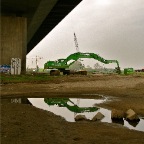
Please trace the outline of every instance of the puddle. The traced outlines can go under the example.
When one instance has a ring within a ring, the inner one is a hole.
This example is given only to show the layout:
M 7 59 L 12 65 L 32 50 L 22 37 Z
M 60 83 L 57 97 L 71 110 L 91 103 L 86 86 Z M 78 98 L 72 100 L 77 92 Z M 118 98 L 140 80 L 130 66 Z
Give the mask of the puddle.
M 65 120 L 71 122 L 75 122 L 75 119 L 74 119 L 76 115 L 81 114 L 86 116 L 86 118 L 91 120 L 98 112 L 100 112 L 105 116 L 101 121 L 101 122 L 116 123 L 117 123 L 129 128 L 129 129 L 133 129 L 139 131 L 143 131 L 144 133 L 144 117 L 140 117 L 140 121 L 136 122 L 129 122 L 124 119 L 120 121 L 112 121 L 111 118 L 111 111 L 100 107 L 97 107 L 97 104 L 103 103 L 109 101 L 110 101 L 108 96 L 98 95 L 102 98 L 100 99 L 85 99 L 67 98 L 32 98 L 26 99 L 28 98 L 21 98 L 5 99 L 1 99 L 1 103 L 3 104 L 14 103 L 27 104 L 31 104 L 36 107 L 42 109 L 52 112 L 55 114 L 65 118 Z M 93 94 L 96 95 L 98 94 Z
M 91 120 L 98 112 L 100 112 L 105 116 L 101 121 L 101 122 L 105 122 L 112 123 L 112 122 L 121 124 L 124 126 L 130 128 L 128 129 L 132 129 L 140 131 L 144 131 L 144 119 L 140 117 L 140 121 L 131 123 L 123 119 L 122 121 L 117 121 L 119 122 L 113 121 L 111 119 L 111 111 L 103 108 L 97 107 L 96 108 L 96 104 L 104 103 L 105 102 L 109 100 L 107 97 L 103 97 L 102 95 L 102 99 L 85 99 L 67 98 L 44 98 L 29 98 L 29 100 L 32 104 L 34 106 L 38 108 L 46 110 L 52 112 L 57 115 L 64 117 L 65 119 L 66 120 L 70 122 L 75 122 L 75 121 L 74 117 L 78 114 L 81 114 L 86 116 L 86 118 Z

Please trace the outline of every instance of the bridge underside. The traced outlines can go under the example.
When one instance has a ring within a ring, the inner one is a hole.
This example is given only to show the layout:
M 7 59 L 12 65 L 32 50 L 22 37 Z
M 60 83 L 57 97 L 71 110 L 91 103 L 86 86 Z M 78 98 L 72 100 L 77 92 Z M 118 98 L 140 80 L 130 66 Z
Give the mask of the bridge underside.
M 68 16 L 68 13 L 72 11 L 76 6 L 77 5 L 79 4 L 81 0 L 58 0 L 58 1 L 52 9 L 50 13 L 48 14 L 43 22 L 40 26 L 38 30 L 37 30 L 35 34 L 28 42 L 27 48 L 27 52 L 28 52 L 39 42 L 56 26 L 67 14 Z M 28 33 L 30 31 L 30 27 L 29 29 Z
M 0 64 L 10 64 L 10 59 L 13 57 L 17 57 L 22 59 L 22 71 L 26 71 L 26 54 L 30 52 L 51 30 L 73 9 L 83 0 L 20 0 L 22 1 L 16 0 L 1 0 L 1 16 L 2 14 L 1 21 L 1 48 L 0 46 L 1 52 L 1 60 Z

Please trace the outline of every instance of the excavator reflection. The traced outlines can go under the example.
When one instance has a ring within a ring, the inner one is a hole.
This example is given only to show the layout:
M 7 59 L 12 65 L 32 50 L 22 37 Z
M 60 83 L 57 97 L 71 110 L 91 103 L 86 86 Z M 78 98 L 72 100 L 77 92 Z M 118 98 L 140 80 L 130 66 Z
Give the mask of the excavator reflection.
M 94 107 L 80 107 L 75 104 L 74 105 L 74 101 L 73 103 L 69 98 L 44 98 L 44 102 L 48 104 L 49 105 L 58 105 L 60 107 L 65 107 L 71 111 L 75 113 L 91 112 L 94 112 L 98 110 L 100 108 Z

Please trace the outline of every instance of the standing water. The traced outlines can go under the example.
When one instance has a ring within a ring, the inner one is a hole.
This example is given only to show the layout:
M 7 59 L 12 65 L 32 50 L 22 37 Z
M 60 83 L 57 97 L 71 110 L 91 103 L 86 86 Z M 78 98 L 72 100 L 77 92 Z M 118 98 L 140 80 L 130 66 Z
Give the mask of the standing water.
M 103 103 L 109 100 L 105 97 L 104 99 L 85 99 L 67 98 L 29 98 L 29 100 L 32 104 L 34 106 L 51 112 L 64 118 L 68 121 L 71 122 L 75 122 L 75 117 L 77 114 L 81 114 L 86 116 L 86 118 L 91 120 L 98 112 L 101 112 L 104 116 L 104 118 L 100 121 L 102 122 L 106 122 L 110 123 L 114 122 L 111 119 L 111 111 L 103 108 L 98 107 L 95 107 L 97 103 L 98 104 Z M 127 121 L 124 119 L 118 124 L 121 124 L 129 128 L 130 129 L 132 129 L 140 131 L 144 131 L 144 119 L 140 118 L 140 121 L 131 123 Z

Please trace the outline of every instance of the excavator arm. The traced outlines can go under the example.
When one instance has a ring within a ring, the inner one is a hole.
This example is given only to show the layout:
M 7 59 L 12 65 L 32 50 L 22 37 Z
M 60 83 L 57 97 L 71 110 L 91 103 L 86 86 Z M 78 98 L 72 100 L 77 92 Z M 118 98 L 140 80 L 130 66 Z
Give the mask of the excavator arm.
M 97 54 L 93 53 L 82 53 L 78 52 L 73 54 L 72 54 L 67 57 L 63 62 L 63 65 L 68 65 L 69 66 L 73 64 L 73 63 L 79 59 L 84 58 L 92 58 L 101 62 L 105 64 L 114 63 L 118 64 L 117 65 L 117 73 L 121 73 L 120 72 L 119 62 L 116 60 L 107 60 L 103 58 Z M 69 64 L 67 64 L 70 60 L 75 60 Z
M 97 60 L 103 63 L 107 64 L 112 63 L 116 63 L 119 68 L 119 64 L 117 60 L 107 60 L 103 58 L 97 54 L 93 53 L 82 53 L 78 52 L 73 54 L 72 54 L 67 57 L 62 63 L 65 65 L 67 65 L 67 62 L 71 60 L 77 61 L 78 59 L 85 58 L 92 58 Z M 69 67 L 71 64 L 70 62 Z

